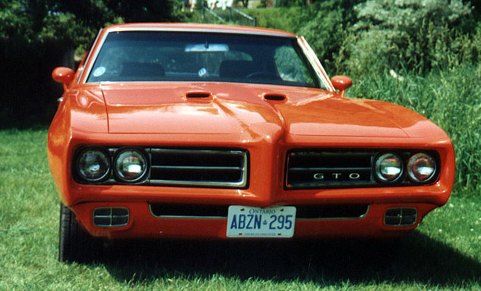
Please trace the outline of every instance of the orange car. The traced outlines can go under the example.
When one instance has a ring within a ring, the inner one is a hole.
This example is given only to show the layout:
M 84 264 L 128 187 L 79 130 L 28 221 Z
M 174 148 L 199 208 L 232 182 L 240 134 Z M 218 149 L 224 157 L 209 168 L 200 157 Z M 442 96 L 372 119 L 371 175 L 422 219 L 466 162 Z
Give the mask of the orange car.
M 283 31 L 231 26 L 183 24 L 128 24 L 111 26 L 102 30 L 76 72 L 68 68 L 55 68 L 52 79 L 64 84 L 65 91 L 49 130 L 48 153 L 52 175 L 61 197 L 60 245 L 60 261 L 75 261 L 87 258 L 99 249 L 98 239 L 150 238 L 233 239 L 279 239 L 303 237 L 337 237 L 341 236 L 392 237 L 413 230 L 430 211 L 446 203 L 452 189 L 455 171 L 453 146 L 448 136 L 434 124 L 418 114 L 400 106 L 379 101 L 343 97 L 352 80 L 343 76 L 329 78 L 312 50 L 303 38 Z

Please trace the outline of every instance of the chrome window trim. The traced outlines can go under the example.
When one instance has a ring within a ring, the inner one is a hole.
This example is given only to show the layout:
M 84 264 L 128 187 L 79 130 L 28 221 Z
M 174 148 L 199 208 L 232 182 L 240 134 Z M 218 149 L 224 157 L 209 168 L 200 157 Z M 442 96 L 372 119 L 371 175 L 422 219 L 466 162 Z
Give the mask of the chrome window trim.
M 114 32 L 133 31 L 149 31 L 172 32 L 193 32 L 206 33 L 229 34 L 249 35 L 266 36 L 280 37 L 289 38 L 295 38 L 295 36 L 287 33 L 278 32 L 272 31 L 273 32 L 256 31 L 240 30 L 230 29 L 226 27 L 225 29 L 217 28 L 219 29 L 208 29 L 204 27 L 200 27 L 196 28 L 192 27 L 191 28 L 185 27 L 143 27 L 115 27 L 107 29 L 108 33 Z
M 100 37 L 102 34 L 102 28 L 98 33 L 96 37 L 94 42 L 91 47 L 84 64 L 82 68 L 82 72 L 78 81 L 79 85 L 80 83 L 85 84 L 87 78 L 90 73 L 90 71 L 98 55 L 99 51 L 100 50 L 96 50 L 92 56 L 92 53 L 97 46 L 97 43 L 99 48 L 103 46 L 103 43 L 105 40 L 106 35 L 104 35 L 101 40 Z
M 81 83 L 86 84 L 86 81 L 90 73 L 93 66 L 96 61 L 99 54 L 103 46 L 106 39 L 110 32 L 107 30 L 104 34 L 100 41 L 98 45 L 97 44 L 98 39 L 102 33 L 102 30 L 98 35 L 97 39 L 92 47 L 92 50 L 98 47 L 99 48 L 95 50 L 94 55 L 93 54 L 90 58 L 90 51 L 89 56 L 86 60 L 86 67 L 84 67 L 84 70 Z M 101 84 L 98 82 L 93 82 L 95 83 L 90 83 L 93 84 Z
M 93 50 L 95 48 L 98 41 L 100 37 L 101 33 L 102 30 L 100 29 L 97 34 L 95 39 L 93 43 L 83 64 L 81 68 L 79 68 L 79 74 L 76 82 L 79 84 L 84 78 L 84 76 L 85 68 L 89 61 Z
M 314 70 L 319 80 L 326 90 L 333 92 L 336 91 L 330 80 L 328 75 L 325 70 L 322 64 L 317 56 L 314 51 L 302 35 L 297 37 L 297 42 L 302 51 L 306 57 L 311 66 Z

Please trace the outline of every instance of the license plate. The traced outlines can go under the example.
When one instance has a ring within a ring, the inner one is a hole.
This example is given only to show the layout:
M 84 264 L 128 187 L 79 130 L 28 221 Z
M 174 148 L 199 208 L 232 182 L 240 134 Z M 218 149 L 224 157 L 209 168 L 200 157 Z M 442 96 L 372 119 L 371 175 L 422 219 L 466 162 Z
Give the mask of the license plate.
M 292 206 L 281 206 L 277 207 L 263 208 L 240 206 L 230 206 L 228 210 L 227 230 L 226 237 L 237 238 L 245 237 L 250 238 L 288 238 L 293 237 L 295 226 L 296 208 Z

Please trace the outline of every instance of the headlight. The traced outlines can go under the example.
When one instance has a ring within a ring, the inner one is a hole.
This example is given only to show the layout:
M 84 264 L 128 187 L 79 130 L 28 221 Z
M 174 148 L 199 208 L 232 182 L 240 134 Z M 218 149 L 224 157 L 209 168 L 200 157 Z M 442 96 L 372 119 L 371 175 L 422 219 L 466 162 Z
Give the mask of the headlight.
M 82 151 L 77 158 L 76 167 L 77 172 L 80 178 L 88 182 L 98 182 L 104 180 L 108 175 L 110 171 L 110 158 L 108 154 L 104 151 L 100 149 L 91 148 Z
M 418 153 L 410 157 L 407 168 L 408 172 L 409 178 L 415 182 L 421 183 L 428 182 L 435 176 L 437 166 L 435 160 L 430 156 L 424 153 Z
M 118 152 L 115 159 L 115 165 L 114 169 L 116 177 L 123 182 L 137 182 L 146 176 L 148 165 L 147 159 L 145 154 L 139 150 L 133 149 L 126 149 Z
M 402 176 L 403 170 L 403 163 L 400 157 L 394 154 L 388 153 L 378 157 L 375 164 L 375 174 L 378 179 L 383 182 L 395 182 Z

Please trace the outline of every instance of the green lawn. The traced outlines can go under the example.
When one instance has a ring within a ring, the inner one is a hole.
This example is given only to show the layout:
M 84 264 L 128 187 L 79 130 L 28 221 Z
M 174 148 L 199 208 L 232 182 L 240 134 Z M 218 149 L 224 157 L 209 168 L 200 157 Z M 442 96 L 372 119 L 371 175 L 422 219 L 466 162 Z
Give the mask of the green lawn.
M 217 242 L 170 241 L 158 242 L 148 241 L 119 243 L 109 247 L 103 262 L 87 265 L 57 263 L 58 198 L 50 176 L 46 159 L 46 130 L 27 130 L 21 131 L 7 130 L 0 132 L 0 261 L 0 290 L 160 290 L 170 289 L 235 290 L 239 289 L 277 290 L 350 289 L 355 290 L 418 289 L 481 289 L 481 199 L 479 193 L 455 193 L 446 206 L 431 213 L 417 230 L 397 244 L 390 244 L 373 241 L 356 240 L 334 241 L 252 242 Z

